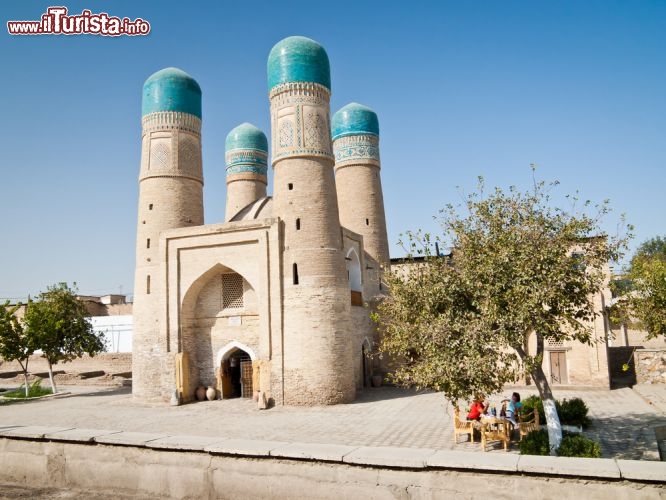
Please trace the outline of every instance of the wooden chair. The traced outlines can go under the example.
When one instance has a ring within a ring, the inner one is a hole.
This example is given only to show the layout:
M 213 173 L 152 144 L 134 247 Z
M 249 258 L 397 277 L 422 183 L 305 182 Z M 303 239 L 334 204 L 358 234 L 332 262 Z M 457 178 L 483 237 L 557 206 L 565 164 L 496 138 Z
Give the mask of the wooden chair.
M 539 414 L 538 410 L 534 407 L 531 412 L 529 411 L 524 411 L 524 410 L 519 413 L 519 426 L 520 440 L 530 432 L 540 430 Z
M 454 437 L 454 444 L 458 444 L 457 437 L 460 434 L 469 434 L 471 443 L 474 443 L 474 426 L 475 422 L 460 419 L 460 411 L 457 407 L 454 410 L 454 419 L 453 423 Z
M 489 419 L 483 419 L 481 423 L 481 443 L 483 451 L 487 451 L 486 449 L 488 441 L 501 441 L 505 451 L 508 451 L 508 446 L 510 442 L 510 421 L 500 418 L 491 418 Z

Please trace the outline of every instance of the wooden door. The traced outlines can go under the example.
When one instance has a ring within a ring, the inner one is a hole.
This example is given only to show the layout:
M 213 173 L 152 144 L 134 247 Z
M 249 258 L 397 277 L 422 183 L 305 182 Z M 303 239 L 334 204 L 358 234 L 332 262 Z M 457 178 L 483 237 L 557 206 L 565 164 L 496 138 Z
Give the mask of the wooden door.
M 253 390 L 252 377 L 253 373 L 251 360 L 241 360 L 240 366 L 241 368 L 241 397 L 246 398 L 251 398 L 253 395 Z
M 562 351 L 550 351 L 550 361 L 551 383 L 556 384 L 567 384 L 568 382 L 566 362 L 566 353 Z

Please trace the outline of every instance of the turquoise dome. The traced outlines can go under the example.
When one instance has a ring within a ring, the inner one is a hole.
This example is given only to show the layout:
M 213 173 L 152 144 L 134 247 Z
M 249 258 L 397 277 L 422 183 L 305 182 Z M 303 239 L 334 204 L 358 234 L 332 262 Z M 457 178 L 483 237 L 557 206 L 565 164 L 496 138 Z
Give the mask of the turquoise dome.
M 201 118 L 201 88 L 193 78 L 180 69 L 171 67 L 159 71 L 150 76 L 143 85 L 142 106 L 142 116 L 155 112 L 166 111 L 171 111 L 188 113 Z
M 225 143 L 225 150 L 228 151 L 235 149 L 241 149 L 258 150 L 267 153 L 268 151 L 268 142 L 265 134 L 258 128 L 251 124 L 246 122 L 236 127 L 227 135 Z
M 234 128 L 227 136 L 225 143 L 225 153 L 226 171 L 227 175 L 252 173 L 263 176 L 267 175 L 268 142 L 266 136 L 260 129 L 249 123 L 244 123 Z
M 332 134 L 332 140 L 349 135 L 369 134 L 379 136 L 379 127 L 377 115 L 373 110 L 363 105 L 356 103 L 350 103 L 339 110 L 333 115 L 331 124 Z
M 324 86 L 330 90 L 331 86 L 330 79 L 330 66 L 327 54 L 323 47 L 313 40 L 300 36 L 291 36 L 277 43 L 270 52 L 267 65 L 268 79 L 268 86 L 269 90 L 281 84 L 291 82 L 314 82 Z

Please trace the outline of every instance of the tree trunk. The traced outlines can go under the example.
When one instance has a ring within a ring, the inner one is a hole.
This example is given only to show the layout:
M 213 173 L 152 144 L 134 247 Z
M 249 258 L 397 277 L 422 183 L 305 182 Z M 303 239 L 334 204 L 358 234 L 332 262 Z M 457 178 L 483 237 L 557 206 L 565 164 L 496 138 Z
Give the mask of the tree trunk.
M 54 380 L 53 374 L 52 365 L 51 361 L 47 358 L 49 377 L 53 394 L 56 394 L 57 392 L 56 386 Z
M 548 382 L 541 365 L 537 364 L 532 371 L 532 376 L 543 403 L 544 412 L 546 419 L 549 441 L 551 455 L 556 455 L 556 452 L 560 445 L 562 438 L 562 427 L 557 412 L 554 398 Z
M 531 371 L 532 378 L 539 392 L 543 405 L 549 439 L 550 455 L 554 456 L 561 443 L 562 437 L 562 429 L 551 389 L 542 367 L 542 363 L 535 363 Z M 543 337 L 537 333 L 537 339 L 536 360 L 543 360 L 544 344 Z M 525 349 L 516 347 L 516 349 L 524 364 L 528 355 Z
M 28 359 L 26 359 L 25 365 L 19 360 L 18 359 L 19 364 L 21 367 L 23 372 L 25 389 L 25 397 L 28 398 L 29 396 L 28 374 Z

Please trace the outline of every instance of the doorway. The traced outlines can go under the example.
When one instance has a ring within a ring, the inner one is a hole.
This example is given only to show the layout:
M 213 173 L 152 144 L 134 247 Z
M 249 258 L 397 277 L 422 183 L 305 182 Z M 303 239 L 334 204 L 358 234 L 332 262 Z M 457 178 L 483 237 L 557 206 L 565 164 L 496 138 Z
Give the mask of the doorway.
M 253 395 L 253 373 L 252 360 L 248 353 L 240 349 L 235 349 L 222 360 L 222 365 L 221 369 L 222 375 L 222 399 L 239 398 L 251 398 Z
M 550 363 L 551 383 L 556 384 L 568 384 L 568 379 L 566 361 L 566 351 L 550 351 Z

